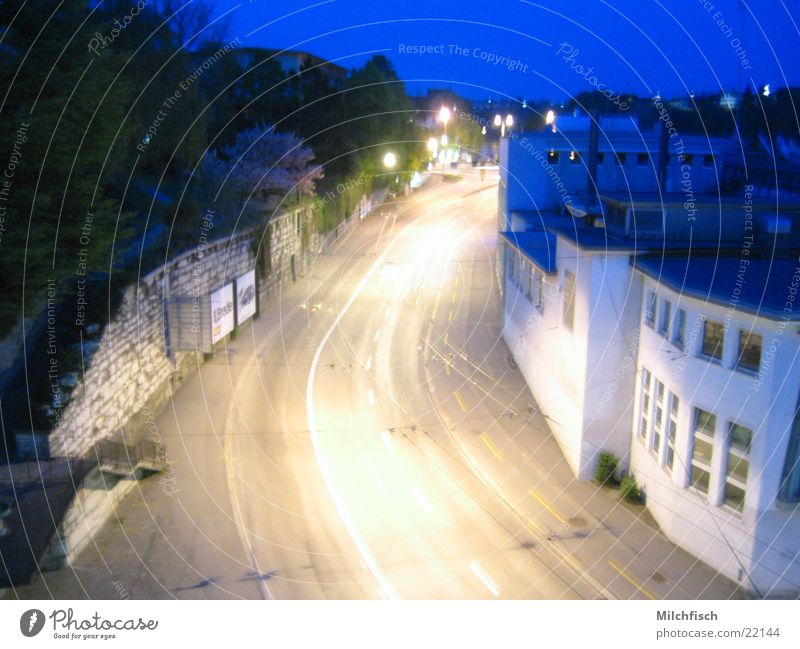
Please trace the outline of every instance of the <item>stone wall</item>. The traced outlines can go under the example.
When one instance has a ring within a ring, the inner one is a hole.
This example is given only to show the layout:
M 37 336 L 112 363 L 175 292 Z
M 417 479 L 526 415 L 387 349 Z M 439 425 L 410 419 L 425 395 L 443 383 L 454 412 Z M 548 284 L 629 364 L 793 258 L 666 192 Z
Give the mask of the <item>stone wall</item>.
M 261 309 L 269 308 L 269 299 L 277 294 L 281 287 L 300 278 L 320 252 L 341 234 L 357 226 L 374 204 L 382 201 L 384 192 L 377 192 L 370 196 L 364 196 L 352 215 L 333 232 L 325 237 L 315 233 L 312 210 L 289 212 L 273 218 L 266 228 L 261 227 L 208 243 L 199 237 L 198 247 L 183 254 L 126 287 L 119 307 L 92 351 L 56 427 L 47 434 L 16 433 L 17 453 L 21 456 L 55 457 L 84 455 L 100 440 L 124 433 L 129 440 L 146 431 L 151 420 L 168 401 L 176 388 L 205 361 L 204 355 L 195 351 L 167 354 L 165 335 L 165 303 L 170 297 L 205 294 L 251 269 L 256 267 Z

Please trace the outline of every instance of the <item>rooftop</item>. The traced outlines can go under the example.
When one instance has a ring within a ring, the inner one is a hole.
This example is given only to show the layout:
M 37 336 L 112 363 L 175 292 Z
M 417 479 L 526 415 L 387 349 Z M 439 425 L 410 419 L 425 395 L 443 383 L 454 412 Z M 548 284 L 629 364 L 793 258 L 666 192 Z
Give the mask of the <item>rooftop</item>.
M 619 191 L 600 191 L 600 199 L 608 202 L 639 207 L 647 207 L 652 206 L 661 207 L 677 205 L 682 206 L 686 200 L 686 195 L 682 192 L 641 192 Z M 744 210 L 745 198 L 743 193 L 733 194 L 722 194 L 718 192 L 712 192 L 704 194 L 693 193 L 694 207 L 720 207 L 727 210 L 735 209 Z M 759 196 L 754 194 L 746 199 L 756 210 L 778 209 L 782 212 L 800 212 L 800 203 L 796 200 L 782 200 L 774 196 Z
M 499 232 L 500 237 L 513 247 L 517 249 L 544 273 L 548 274 L 556 272 L 555 237 L 551 234 L 543 230 L 535 231 L 511 232 Z
M 678 256 L 666 256 L 658 254 L 648 254 L 632 257 L 631 263 L 635 269 L 677 292 L 695 298 L 772 319 L 783 319 L 789 321 L 800 321 L 800 304 L 794 309 L 794 296 L 791 292 L 800 284 L 800 263 L 794 259 L 779 259 L 712 255 L 693 252 L 694 254 Z

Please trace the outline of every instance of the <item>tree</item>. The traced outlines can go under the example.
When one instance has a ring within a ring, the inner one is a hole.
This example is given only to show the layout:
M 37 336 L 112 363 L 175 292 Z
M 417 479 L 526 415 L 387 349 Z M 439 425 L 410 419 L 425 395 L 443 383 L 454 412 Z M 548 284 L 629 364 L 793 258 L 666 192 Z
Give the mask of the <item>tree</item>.
M 314 153 L 303 141 L 290 133 L 277 134 L 272 126 L 261 128 L 253 128 L 239 133 L 232 145 L 223 147 L 218 151 L 213 151 L 206 156 L 203 165 L 203 176 L 209 180 L 218 191 L 232 196 L 240 210 L 251 194 L 256 193 L 266 202 L 272 197 L 285 197 L 291 194 L 308 195 L 313 193 L 315 181 L 323 177 L 322 169 L 313 165 Z

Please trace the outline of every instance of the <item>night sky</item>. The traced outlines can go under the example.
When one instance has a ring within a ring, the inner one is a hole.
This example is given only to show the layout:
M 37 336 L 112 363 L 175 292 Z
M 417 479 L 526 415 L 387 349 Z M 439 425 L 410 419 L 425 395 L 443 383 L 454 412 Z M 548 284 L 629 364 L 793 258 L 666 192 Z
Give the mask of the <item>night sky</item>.
M 584 0 L 543 3 L 514 0 L 464 0 L 456 2 L 363 0 L 295 0 L 238 2 L 224 0 L 218 4 L 220 12 L 232 10 L 231 32 L 247 45 L 306 50 L 349 67 L 361 65 L 371 53 L 384 53 L 393 63 L 413 95 L 444 86 L 472 99 L 501 95 L 517 98 L 543 98 L 558 102 L 599 85 L 601 90 L 652 96 L 657 92 L 667 97 L 716 92 L 770 83 L 773 90 L 786 85 L 800 85 L 800 65 L 796 56 L 800 42 L 800 0 L 771 0 L 764 2 L 729 0 Z M 432 46 L 433 52 L 411 55 L 407 47 Z

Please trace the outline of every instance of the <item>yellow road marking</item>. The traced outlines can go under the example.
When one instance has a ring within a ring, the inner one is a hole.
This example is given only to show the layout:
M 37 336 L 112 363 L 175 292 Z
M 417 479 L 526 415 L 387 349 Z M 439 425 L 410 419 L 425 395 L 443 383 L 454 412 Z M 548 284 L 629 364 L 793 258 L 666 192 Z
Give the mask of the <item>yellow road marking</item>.
M 456 302 L 456 292 L 454 291 L 451 296 L 451 302 L 454 303 Z
M 489 438 L 488 438 L 484 432 L 480 437 L 484 443 L 495 456 L 498 460 L 502 461 L 502 456 L 499 452 L 495 447 Z
M 461 397 L 457 389 L 454 393 L 455 398 L 463 412 L 466 413 L 467 409 L 462 398 Z
M 453 315 L 452 311 L 449 311 L 448 316 L 448 322 L 451 322 L 452 320 Z
M 609 559 L 608 564 L 616 571 L 627 581 L 632 585 L 639 591 L 647 597 L 652 600 L 656 600 L 657 598 L 647 591 L 647 590 L 626 574 L 624 570 L 615 563 Z
M 533 497 L 535 499 L 562 524 L 566 524 L 567 522 L 553 507 L 532 488 L 528 491 Z
M 445 345 L 448 345 L 448 341 L 449 331 L 446 331 L 445 334 L 444 341 Z
M 454 285 L 457 286 L 458 286 L 459 280 L 459 276 L 457 275 L 455 279 L 455 281 Z
M 563 559 L 568 563 L 579 573 L 584 573 L 585 570 L 573 556 L 567 553 L 563 554 Z

